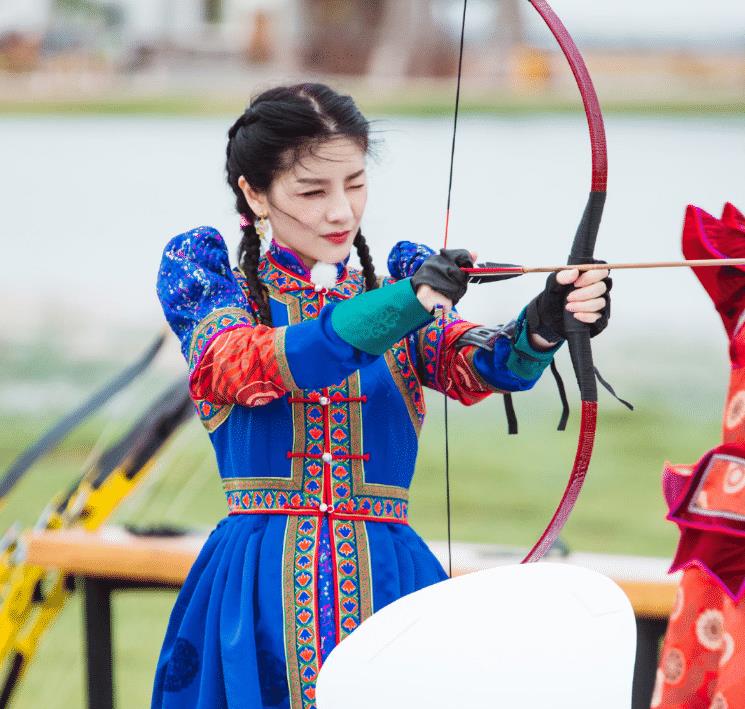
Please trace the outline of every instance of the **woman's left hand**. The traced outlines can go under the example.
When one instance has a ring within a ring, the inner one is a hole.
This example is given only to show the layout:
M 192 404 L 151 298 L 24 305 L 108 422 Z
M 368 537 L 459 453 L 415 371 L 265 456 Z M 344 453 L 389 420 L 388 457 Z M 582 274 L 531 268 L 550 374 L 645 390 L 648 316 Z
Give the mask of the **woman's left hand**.
M 528 305 L 527 316 L 531 344 L 538 349 L 550 348 L 565 337 L 563 318 L 564 309 L 573 314 L 576 319 L 589 325 L 590 335 L 594 336 L 606 328 L 610 314 L 610 291 L 612 284 L 607 268 L 582 272 L 576 269 L 568 269 L 550 275 L 547 281 L 545 290 Z

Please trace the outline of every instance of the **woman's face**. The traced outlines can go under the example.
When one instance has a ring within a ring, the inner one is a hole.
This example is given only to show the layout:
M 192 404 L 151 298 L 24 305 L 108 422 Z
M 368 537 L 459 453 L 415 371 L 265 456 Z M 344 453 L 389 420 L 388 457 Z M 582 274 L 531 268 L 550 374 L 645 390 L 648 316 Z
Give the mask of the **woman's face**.
M 254 213 L 267 215 L 271 224 L 273 237 L 279 245 L 290 248 L 298 254 L 310 269 L 317 262 L 336 263 L 342 261 L 349 255 L 366 205 L 367 193 L 365 153 L 354 140 L 340 137 L 323 142 L 304 155 L 290 168 L 276 177 L 267 193 L 257 193 L 240 183 Z

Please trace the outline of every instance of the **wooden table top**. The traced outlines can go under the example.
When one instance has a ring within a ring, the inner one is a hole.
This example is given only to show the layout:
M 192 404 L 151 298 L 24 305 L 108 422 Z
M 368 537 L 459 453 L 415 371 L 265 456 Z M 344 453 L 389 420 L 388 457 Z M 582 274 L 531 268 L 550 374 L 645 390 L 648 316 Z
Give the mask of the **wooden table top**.
M 168 585 L 181 585 L 207 537 L 207 533 L 196 533 L 173 537 L 136 536 L 118 527 L 104 527 L 101 531 L 93 533 L 77 529 L 53 531 L 32 531 L 27 536 L 27 561 L 42 567 L 60 569 L 75 575 L 101 578 L 122 579 Z M 668 559 L 583 553 L 574 552 L 566 556 L 553 556 L 550 560 L 577 565 L 603 573 L 616 581 L 628 596 L 638 618 L 667 619 L 673 604 L 680 574 L 667 575 Z M 520 562 L 520 552 L 512 548 L 471 544 L 454 543 L 452 556 L 454 576 L 498 565 Z M 447 549 L 444 543 L 433 542 L 429 545 L 441 562 L 446 563 Z

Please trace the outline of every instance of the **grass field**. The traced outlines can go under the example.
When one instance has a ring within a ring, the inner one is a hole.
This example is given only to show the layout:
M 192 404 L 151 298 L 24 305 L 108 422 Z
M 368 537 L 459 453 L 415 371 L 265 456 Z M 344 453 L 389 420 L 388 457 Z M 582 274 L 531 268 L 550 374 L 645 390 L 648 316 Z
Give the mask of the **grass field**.
M 140 115 L 187 116 L 234 115 L 244 109 L 244 97 L 192 95 L 183 95 L 133 96 L 118 96 L 94 98 L 0 99 L 0 115 L 69 115 L 73 116 Z M 628 98 L 621 96 L 603 100 L 604 114 L 620 114 L 653 116 L 742 116 L 745 111 L 745 102 L 736 97 L 660 97 Z M 368 115 L 423 117 L 450 116 L 453 111 L 452 86 L 445 89 L 413 90 L 383 97 L 362 89 L 354 91 L 361 109 Z M 492 115 L 501 116 L 549 113 L 583 113 L 582 103 L 577 99 L 494 93 L 482 93 L 474 96 L 464 95 L 460 105 L 460 112 L 465 115 Z
M 633 399 L 638 409 L 632 414 L 606 396 L 602 396 L 597 445 L 587 484 L 562 538 L 574 549 L 671 556 L 676 538 L 674 527 L 665 521 L 659 481 L 662 462 L 671 455 L 678 462 L 692 462 L 719 440 L 720 391 L 674 389 L 675 381 L 657 382 L 657 389 L 629 374 L 622 393 Z M 554 430 L 560 406 L 551 386 L 544 381 L 537 391 L 516 399 L 521 435 L 508 438 L 500 400 L 496 398 L 471 409 L 450 405 L 450 447 L 454 539 L 525 546 L 534 541 L 550 516 L 566 482 L 576 442 L 577 408 L 573 410 L 571 429 L 562 434 Z M 208 529 L 225 514 L 225 505 L 207 438 L 196 419 L 184 427 L 166 447 L 150 477 L 116 514 L 113 522 L 145 524 L 166 523 Z M 91 451 L 110 445 L 162 385 L 154 375 L 123 396 L 118 405 L 80 428 L 31 471 L 0 512 L 0 529 L 18 519 L 28 526 L 54 494 L 64 489 L 80 470 Z M 125 709 L 147 706 L 154 667 L 174 593 L 129 592 L 114 599 L 114 618 L 117 706 Z M 83 707 L 84 690 L 81 604 L 76 595 L 45 637 L 13 707 Z M 446 538 L 442 410 L 442 398 L 432 395 L 412 495 L 411 523 L 427 539 Z M 0 470 L 55 420 L 20 411 L 5 417 L 9 424 L 0 428 Z M 64 373 L 79 384 L 85 380 L 86 370 L 72 362 Z M 99 379 L 114 365 L 110 363 L 88 369 L 88 382 Z M 5 376 L 22 376 L 8 360 Z M 33 360 L 35 351 L 25 353 Z

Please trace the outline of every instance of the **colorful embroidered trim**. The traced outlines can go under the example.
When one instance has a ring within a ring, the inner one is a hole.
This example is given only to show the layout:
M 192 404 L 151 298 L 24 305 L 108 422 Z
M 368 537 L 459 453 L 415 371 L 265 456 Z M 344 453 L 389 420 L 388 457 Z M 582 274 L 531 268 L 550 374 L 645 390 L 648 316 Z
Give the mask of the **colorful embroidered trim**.
M 251 486 L 251 478 L 227 478 L 222 481 L 227 500 L 229 514 L 264 513 L 281 513 L 291 515 L 327 515 L 333 519 L 408 523 L 408 499 L 404 497 L 398 498 L 363 495 L 353 496 L 343 502 L 338 502 L 333 505 L 324 505 L 318 495 Z
M 408 338 L 404 338 L 395 344 L 384 356 L 392 376 L 406 405 L 410 419 L 418 437 L 426 414 L 426 406 L 421 385 L 411 361 L 408 345 Z
M 194 403 L 201 421 L 208 433 L 214 432 L 228 417 L 232 410 L 233 405 L 217 405 L 205 399 L 197 399 Z
M 288 390 L 297 390 L 298 387 L 292 375 L 286 355 L 285 343 L 286 333 L 286 327 L 277 327 L 275 330 L 275 352 L 276 362 L 280 372 L 280 375 Z
M 316 709 L 315 696 L 315 684 L 320 667 L 317 615 L 316 576 L 319 519 L 314 517 L 289 517 L 285 537 L 283 571 L 285 646 L 290 705 L 294 709 Z
M 189 374 L 193 373 L 207 348 L 216 335 L 226 330 L 238 327 L 246 327 L 254 324 L 254 320 L 245 309 L 232 307 L 216 310 L 201 320 L 194 330 L 189 349 Z
M 336 616 L 338 641 L 342 640 L 353 631 L 366 619 L 372 615 L 372 591 L 367 534 L 364 522 L 341 520 L 333 520 L 335 546 L 333 550 L 334 555 L 337 596 Z

